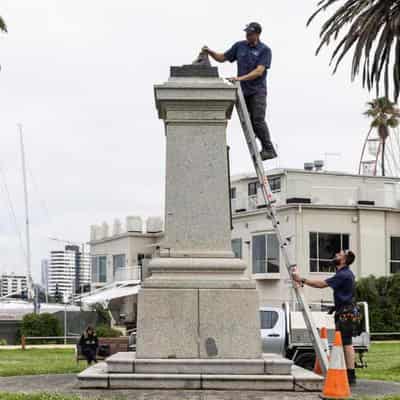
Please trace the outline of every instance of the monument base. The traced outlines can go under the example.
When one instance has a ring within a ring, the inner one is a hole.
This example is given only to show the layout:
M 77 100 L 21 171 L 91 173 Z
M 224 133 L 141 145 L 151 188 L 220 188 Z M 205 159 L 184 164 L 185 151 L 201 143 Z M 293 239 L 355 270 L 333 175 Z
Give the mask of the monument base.
M 157 358 L 162 359 L 262 359 L 262 350 L 260 333 L 259 300 L 255 285 L 242 273 L 246 267 L 242 260 L 233 258 L 162 258 L 152 259 L 150 266 L 153 275 L 144 281 L 138 296 L 137 345 L 137 357 L 141 359 Z
M 292 366 L 292 361 L 275 354 L 264 354 L 261 360 L 246 360 L 224 359 L 214 360 L 192 359 L 183 360 L 147 359 L 136 359 L 135 352 L 118 353 L 107 359 L 105 363 L 100 363 L 90 367 L 78 375 L 79 388 L 92 389 L 175 389 L 192 390 L 248 390 L 291 391 L 320 391 L 324 379 L 320 376 L 296 366 Z

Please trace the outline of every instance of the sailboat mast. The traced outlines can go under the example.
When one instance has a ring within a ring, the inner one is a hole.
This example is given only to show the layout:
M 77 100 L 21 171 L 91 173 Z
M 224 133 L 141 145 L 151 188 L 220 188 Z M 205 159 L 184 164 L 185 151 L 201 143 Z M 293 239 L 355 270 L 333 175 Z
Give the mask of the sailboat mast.
M 29 301 L 34 299 L 33 283 L 31 269 L 31 255 L 30 232 L 29 209 L 27 184 L 26 169 L 25 155 L 22 128 L 22 124 L 18 124 L 19 134 L 20 134 L 21 154 L 22 165 L 23 177 L 24 197 L 25 207 L 25 217 L 26 239 L 26 252 L 27 274 L 27 293 Z

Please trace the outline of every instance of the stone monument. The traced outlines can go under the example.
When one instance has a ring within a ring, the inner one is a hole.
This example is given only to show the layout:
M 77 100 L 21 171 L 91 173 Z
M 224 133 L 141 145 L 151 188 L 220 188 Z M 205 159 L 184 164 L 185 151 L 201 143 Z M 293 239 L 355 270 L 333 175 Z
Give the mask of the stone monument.
M 160 255 L 150 262 L 151 276 L 143 282 L 138 299 L 137 344 L 136 353 L 119 353 L 107 359 L 107 366 L 97 366 L 79 375 L 82 387 L 135 388 L 153 388 L 266 389 L 293 390 L 292 362 L 281 357 L 263 354 L 261 345 L 258 297 L 254 283 L 249 280 L 245 273 L 246 266 L 243 260 L 234 257 L 231 242 L 226 130 L 236 99 L 236 89 L 218 77 L 218 70 L 202 55 L 194 64 L 171 68 L 169 81 L 154 87 L 156 105 L 159 117 L 164 120 L 166 140 L 166 181 L 165 236 L 160 248 Z
M 226 133 L 227 122 L 230 118 L 236 97 L 236 89 L 219 78 L 217 68 L 203 62 L 181 67 L 172 67 L 170 79 L 167 83 L 155 86 L 155 96 L 159 117 L 164 120 L 166 139 L 166 187 L 165 238 L 161 246 L 160 257 L 152 260 L 149 267 L 153 275 L 143 283 L 139 296 L 137 358 L 194 359 L 261 359 L 261 341 L 259 331 L 258 298 L 255 286 L 244 274 L 247 265 L 240 259 L 234 258 L 231 246 L 231 240 Z

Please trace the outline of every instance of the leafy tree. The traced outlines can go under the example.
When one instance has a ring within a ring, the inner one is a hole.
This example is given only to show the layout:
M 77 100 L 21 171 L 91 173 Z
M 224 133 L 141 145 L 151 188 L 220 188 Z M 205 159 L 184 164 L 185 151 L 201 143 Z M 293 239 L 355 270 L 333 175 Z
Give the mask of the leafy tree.
M 374 86 L 379 96 L 379 87 L 383 80 L 386 97 L 389 97 L 389 87 L 393 85 L 394 97 L 396 102 L 400 93 L 400 5 L 399 0 L 320 0 L 317 9 L 306 24 L 311 24 L 315 17 L 328 9 L 337 6 L 332 16 L 328 18 L 322 26 L 320 34 L 321 41 L 317 50 L 317 55 L 323 46 L 338 40 L 337 44 L 332 54 L 331 63 L 335 63 L 334 73 L 344 57 L 351 51 L 353 52 L 351 71 L 353 80 L 362 70 L 362 82 L 370 91 Z
M 62 332 L 61 325 L 59 321 L 53 314 L 48 313 L 36 314 L 32 313 L 30 314 L 26 314 L 23 318 L 21 328 L 21 334 L 24 336 L 34 336 L 38 337 L 53 336 L 61 336 Z
M 371 129 L 377 129 L 379 138 L 381 142 L 382 150 L 381 164 L 382 176 L 385 176 L 385 147 L 386 141 L 390 134 L 390 129 L 398 128 L 400 121 L 400 109 L 395 106 L 397 105 L 385 97 L 380 97 L 368 103 L 368 110 L 364 114 L 367 116 L 372 118 Z
M 395 332 L 400 330 L 400 274 L 398 273 L 390 276 L 377 278 L 373 276 L 362 278 L 357 281 L 356 288 L 356 297 L 358 301 L 368 301 L 371 326 L 371 332 Z

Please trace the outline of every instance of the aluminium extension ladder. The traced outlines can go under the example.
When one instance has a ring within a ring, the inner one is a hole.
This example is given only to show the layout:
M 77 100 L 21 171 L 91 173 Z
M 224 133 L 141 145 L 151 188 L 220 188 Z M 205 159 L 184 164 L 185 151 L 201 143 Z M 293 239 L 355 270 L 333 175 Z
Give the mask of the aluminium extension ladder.
M 292 273 L 296 265 L 290 263 L 289 251 L 288 246 L 290 239 L 285 239 L 281 233 L 275 205 L 274 197 L 271 189 L 269 183 L 257 145 L 255 136 L 247 109 L 240 83 L 234 83 L 237 90 L 237 95 L 236 108 L 244 133 L 245 137 L 259 182 L 263 197 L 266 205 L 268 216 L 272 223 L 281 251 L 283 258 L 293 285 L 293 289 L 295 293 L 298 302 L 302 310 L 305 322 L 308 329 L 311 334 L 311 339 L 317 356 L 320 362 L 321 368 L 325 375 L 328 368 L 328 358 L 317 329 L 314 323 L 313 318 L 302 289 L 292 278 Z

